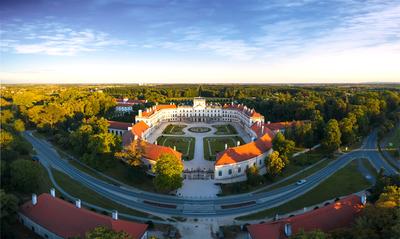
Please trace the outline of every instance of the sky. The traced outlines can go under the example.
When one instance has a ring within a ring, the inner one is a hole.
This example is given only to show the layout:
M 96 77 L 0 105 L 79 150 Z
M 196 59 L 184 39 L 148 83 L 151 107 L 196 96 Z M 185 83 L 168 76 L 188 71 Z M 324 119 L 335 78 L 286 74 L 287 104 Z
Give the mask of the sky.
M 0 5 L 0 83 L 195 83 L 347 83 L 370 82 L 400 82 L 400 1 L 382 0 L 361 1 L 353 0 L 289 0 L 188 0 L 184 1 L 170 0 L 52 0 L 1 0 Z

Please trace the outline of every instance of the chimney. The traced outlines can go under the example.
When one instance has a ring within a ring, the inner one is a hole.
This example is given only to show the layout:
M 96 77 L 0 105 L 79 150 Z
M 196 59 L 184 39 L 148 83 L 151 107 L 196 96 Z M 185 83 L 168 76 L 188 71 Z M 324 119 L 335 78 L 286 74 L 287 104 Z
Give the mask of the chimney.
M 228 146 L 225 142 L 225 151 L 228 147 Z
M 51 196 L 54 198 L 55 198 L 55 189 L 53 188 L 51 188 L 50 191 Z
M 360 196 L 360 200 L 363 205 L 365 205 L 367 201 L 367 198 L 365 194 L 364 194 Z
M 142 110 L 138 110 L 138 116 L 141 117 L 142 117 Z
M 262 132 L 260 133 L 264 133 L 264 125 L 262 125 L 261 130 Z
M 155 144 L 156 146 L 158 143 L 156 139 Z
M 32 194 L 32 205 L 36 205 L 37 203 L 37 195 L 36 194 Z
M 75 202 L 75 205 L 77 208 L 81 208 L 81 200 L 79 199 L 78 198 Z
M 240 141 L 237 141 L 237 146 L 240 146 Z
M 267 121 L 267 124 L 270 124 L 270 121 Z
M 112 212 L 112 219 L 114 220 L 118 220 L 118 212 L 119 211 L 115 210 L 113 211 Z
M 277 214 L 276 213 L 273 220 L 275 221 L 279 220 L 279 215 Z
M 176 146 L 173 147 L 174 151 L 176 151 Z
M 290 223 L 286 223 L 284 227 L 284 232 L 286 237 L 290 237 L 292 234 L 292 230 L 291 225 Z

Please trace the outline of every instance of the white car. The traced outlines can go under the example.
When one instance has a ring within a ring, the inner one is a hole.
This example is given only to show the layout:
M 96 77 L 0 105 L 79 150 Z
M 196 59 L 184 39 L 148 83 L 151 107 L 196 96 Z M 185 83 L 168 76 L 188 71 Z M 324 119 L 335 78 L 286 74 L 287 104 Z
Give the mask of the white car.
M 297 180 L 296 185 L 301 185 L 305 183 L 307 181 L 304 179 L 298 181 Z

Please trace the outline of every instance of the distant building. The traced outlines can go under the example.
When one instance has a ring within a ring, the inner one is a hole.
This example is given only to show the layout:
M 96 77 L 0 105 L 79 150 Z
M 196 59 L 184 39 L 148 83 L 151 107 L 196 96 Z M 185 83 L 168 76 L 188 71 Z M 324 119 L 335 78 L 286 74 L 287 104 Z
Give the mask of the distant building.
M 97 227 L 102 226 L 117 231 L 123 231 L 125 232 L 134 238 L 143 239 L 147 239 L 147 231 L 148 225 L 118 219 L 118 212 L 114 210 L 112 217 L 101 215 L 81 207 L 81 200 L 76 201 L 75 205 L 69 203 L 61 199 L 56 198 L 53 190 L 52 195 L 48 194 L 42 194 L 37 197 L 35 193 L 32 196 L 32 200 L 23 204 L 20 208 L 19 217 L 20 222 L 34 232 L 44 238 L 56 239 L 76 237 L 84 237 L 87 232 Z
M 323 207 L 295 216 L 267 223 L 255 224 L 247 226 L 249 239 L 285 239 L 300 232 L 300 230 L 309 231 L 318 229 L 322 231 L 327 232 L 340 228 L 347 227 L 353 223 L 356 216 L 364 206 L 366 202 L 366 198 L 364 194 L 363 196 L 352 195 Z
M 109 125 L 108 130 L 108 132 L 118 136 L 121 136 L 126 132 L 132 129 L 132 123 L 121 122 L 117 121 L 108 121 Z
M 133 111 L 132 106 L 137 105 L 143 104 L 147 103 L 147 100 L 134 100 L 126 98 L 122 98 L 124 99 L 116 99 L 117 107 L 116 105 L 115 111 L 118 113 L 122 113 L 131 112 Z

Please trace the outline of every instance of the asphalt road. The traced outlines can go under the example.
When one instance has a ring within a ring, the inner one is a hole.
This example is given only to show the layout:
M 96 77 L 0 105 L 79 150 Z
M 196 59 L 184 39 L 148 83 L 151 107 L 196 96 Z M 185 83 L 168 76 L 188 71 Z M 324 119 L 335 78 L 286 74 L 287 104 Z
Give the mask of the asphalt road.
M 42 164 L 47 167 L 53 167 L 62 171 L 92 190 L 103 196 L 128 207 L 155 214 L 160 214 L 168 216 L 203 217 L 237 216 L 277 206 L 300 196 L 318 185 L 338 170 L 345 166 L 354 159 L 359 158 L 368 158 L 376 169 L 384 168 L 386 174 L 394 174 L 398 172 L 382 159 L 376 148 L 376 132 L 369 135 L 365 140 L 362 148 L 343 155 L 319 171 L 307 177 L 305 183 L 301 185 L 290 185 L 266 192 L 250 193 L 210 199 L 190 199 L 141 191 L 135 188 L 116 186 L 105 182 L 80 171 L 61 158 L 56 151 L 47 141 L 35 137 L 29 132 L 25 132 L 24 136 L 33 146 Z

